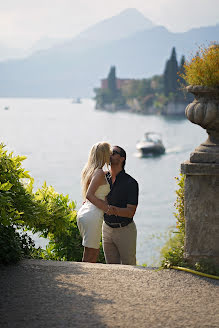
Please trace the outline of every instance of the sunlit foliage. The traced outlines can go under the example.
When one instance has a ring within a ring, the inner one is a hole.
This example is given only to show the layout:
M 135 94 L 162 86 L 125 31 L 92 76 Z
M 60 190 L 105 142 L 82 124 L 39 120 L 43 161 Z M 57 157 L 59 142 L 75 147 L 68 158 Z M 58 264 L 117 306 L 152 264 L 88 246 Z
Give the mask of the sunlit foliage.
M 198 51 L 194 57 L 190 61 L 186 61 L 184 65 L 185 72 L 180 76 L 190 85 L 199 85 L 211 87 L 219 87 L 219 44 L 213 44 L 208 47 L 199 47 Z

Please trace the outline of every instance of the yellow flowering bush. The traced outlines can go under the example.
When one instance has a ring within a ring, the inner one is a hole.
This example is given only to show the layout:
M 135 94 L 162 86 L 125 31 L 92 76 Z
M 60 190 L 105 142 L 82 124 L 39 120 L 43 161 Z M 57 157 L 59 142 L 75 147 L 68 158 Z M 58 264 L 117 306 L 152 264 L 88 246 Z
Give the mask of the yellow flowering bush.
M 180 76 L 190 85 L 199 85 L 211 87 L 219 87 L 219 44 L 213 44 L 208 47 L 200 47 L 197 53 L 189 62 L 185 62 L 184 67 L 184 72 Z

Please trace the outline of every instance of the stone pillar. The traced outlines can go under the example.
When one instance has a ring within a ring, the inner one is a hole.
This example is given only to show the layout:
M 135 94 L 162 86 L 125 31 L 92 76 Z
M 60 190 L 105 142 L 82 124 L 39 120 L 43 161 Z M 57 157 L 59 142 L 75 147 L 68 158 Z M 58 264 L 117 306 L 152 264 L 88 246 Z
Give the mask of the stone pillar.
M 181 172 L 186 175 L 185 184 L 185 199 L 184 197 L 186 234 L 185 237 L 185 257 L 189 262 L 194 263 L 203 259 L 207 259 L 214 265 L 219 268 L 219 88 L 210 88 L 199 86 L 190 86 L 186 89 L 195 95 L 194 101 L 186 107 L 186 117 L 193 123 L 197 124 L 206 129 L 209 138 L 192 152 L 190 156 L 190 160 L 181 164 Z
M 185 257 L 189 262 L 194 263 L 203 259 L 210 260 L 216 267 L 219 266 L 219 164 L 203 163 L 192 163 L 191 161 L 187 161 L 180 165 L 182 173 L 186 174 L 185 185 L 185 204 L 184 202 L 185 210 L 186 227 L 185 244 Z

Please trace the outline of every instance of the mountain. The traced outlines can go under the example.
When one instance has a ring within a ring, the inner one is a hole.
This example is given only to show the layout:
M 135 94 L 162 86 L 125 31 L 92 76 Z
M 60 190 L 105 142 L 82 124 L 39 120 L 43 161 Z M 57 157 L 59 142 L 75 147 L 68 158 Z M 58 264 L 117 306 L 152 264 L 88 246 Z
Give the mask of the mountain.
M 172 33 L 162 26 L 155 26 L 149 29 L 139 30 L 130 29 L 125 37 L 118 36 L 117 40 L 111 40 L 111 36 L 107 35 L 105 40 L 95 25 L 91 28 L 70 41 L 58 46 L 42 51 L 36 53 L 26 59 L 18 60 L 11 60 L 6 62 L 0 63 L 0 96 L 7 97 L 78 97 L 89 97 L 93 95 L 93 88 L 100 86 L 100 79 L 106 77 L 112 64 L 117 67 L 117 76 L 121 78 L 143 78 L 162 73 L 166 62 L 170 55 L 172 47 L 176 46 L 178 60 L 183 53 L 188 58 L 191 52 L 196 52 L 197 45 L 205 44 L 210 41 L 217 41 L 219 33 L 219 25 L 214 26 L 193 29 L 184 33 Z M 131 12 L 135 18 L 137 13 L 131 9 L 111 19 L 114 20 L 121 16 L 127 16 L 131 21 Z M 103 26 L 109 26 L 110 20 L 99 23 L 99 27 L 103 30 Z
M 109 19 L 104 20 L 87 29 L 78 35 L 74 38 L 62 43 L 61 46 L 58 44 L 51 49 L 47 54 L 55 55 L 66 53 L 76 54 L 82 53 L 88 50 L 93 49 L 106 44 L 112 41 L 115 41 L 123 38 L 127 38 L 134 35 L 138 32 L 144 30 L 148 30 L 156 26 L 149 19 L 145 18 L 143 14 L 142 14 L 134 8 L 130 8 L 123 11 L 119 14 Z
M 63 38 L 59 38 L 43 37 L 34 43 L 33 45 L 29 50 L 29 51 L 31 54 L 35 52 L 49 49 L 58 45 L 61 45 L 68 41 L 68 40 Z
M 133 8 L 130 8 L 123 11 L 119 14 L 103 21 L 86 30 L 78 35 L 78 38 L 83 39 L 104 41 L 108 40 L 118 40 L 134 34 L 139 31 L 153 28 L 155 26 L 153 23 L 137 10 Z
M 35 42 L 31 47 L 26 49 L 20 48 L 11 48 L 0 43 L 0 61 L 11 59 L 21 59 L 31 55 L 36 52 L 40 52 L 52 48 L 58 48 L 56 51 L 64 52 L 63 51 L 80 52 L 97 46 L 106 42 L 130 36 L 141 30 L 153 28 L 155 25 L 141 13 L 135 9 L 130 8 L 113 17 L 102 21 L 87 29 L 72 39 L 62 38 L 44 37 Z
M 44 37 L 35 42 L 31 47 L 27 48 L 18 47 L 16 48 L 4 45 L 3 43 L 0 43 L 0 61 L 4 61 L 12 59 L 19 59 L 24 58 L 30 56 L 34 53 L 40 51 L 48 49 L 57 45 L 61 45 L 66 42 L 66 39 L 62 38 L 54 38 Z
M 24 49 L 18 48 L 10 47 L 2 43 L 0 45 L 0 61 L 4 61 L 10 59 L 16 59 L 24 57 L 25 51 Z

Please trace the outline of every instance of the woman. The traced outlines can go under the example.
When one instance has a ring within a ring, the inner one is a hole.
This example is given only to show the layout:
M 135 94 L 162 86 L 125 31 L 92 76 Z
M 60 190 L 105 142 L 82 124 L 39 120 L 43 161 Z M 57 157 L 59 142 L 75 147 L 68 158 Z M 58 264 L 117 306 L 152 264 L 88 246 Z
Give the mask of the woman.
M 110 186 L 103 170 L 103 165 L 110 165 L 111 148 L 108 142 L 99 142 L 92 147 L 86 164 L 82 172 L 82 190 L 84 202 L 78 212 L 77 219 L 78 227 L 82 237 L 82 244 L 84 247 L 84 251 L 82 261 L 87 262 L 96 263 L 99 253 L 99 249 L 101 237 L 101 232 L 104 212 L 109 213 L 110 208 L 105 200 L 106 195 L 110 192 Z

